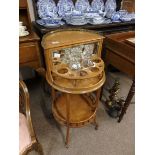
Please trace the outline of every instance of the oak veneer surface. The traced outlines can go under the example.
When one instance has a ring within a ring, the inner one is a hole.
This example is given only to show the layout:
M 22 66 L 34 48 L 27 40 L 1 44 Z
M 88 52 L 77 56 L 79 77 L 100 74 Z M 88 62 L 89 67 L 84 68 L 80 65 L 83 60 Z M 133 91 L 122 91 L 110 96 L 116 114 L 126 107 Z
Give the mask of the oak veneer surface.
M 19 41 L 20 43 L 27 42 L 35 41 L 39 41 L 40 39 L 35 32 L 30 32 L 30 34 L 26 36 L 22 37 L 19 37 Z
M 114 52 L 118 55 L 120 55 L 125 59 L 133 63 L 135 63 L 135 48 L 129 44 L 127 42 L 126 44 L 126 39 L 135 37 L 135 32 L 131 32 L 133 31 L 129 32 L 117 33 L 115 34 L 107 35 L 105 40 L 106 42 L 106 48 Z
M 126 39 L 133 38 L 135 37 L 135 32 L 131 31 L 130 32 L 126 32 L 113 34 L 105 36 L 106 38 L 105 40 L 106 44 L 106 48 L 105 46 L 106 52 L 105 61 L 108 66 L 110 64 L 114 66 L 125 73 L 127 73 L 129 76 L 134 77 L 135 73 L 135 47 L 132 45 L 126 42 Z
M 22 37 L 19 38 L 19 60 L 20 66 L 26 66 L 30 67 L 34 69 L 37 69 L 41 67 L 40 50 L 39 46 L 39 42 L 40 38 L 37 36 L 35 32 L 30 32 L 30 34 L 28 36 Z
M 135 12 L 135 0 L 122 0 L 122 2 L 121 9 L 126 10 L 129 12 Z
M 90 118 L 95 112 L 95 109 L 97 108 L 91 108 L 91 107 L 87 101 L 83 99 L 82 95 L 70 95 L 70 123 L 78 123 L 78 122 L 86 120 Z M 67 119 L 66 116 L 67 111 L 66 110 L 66 105 L 67 105 L 66 101 L 66 97 L 67 96 L 63 95 L 62 96 L 58 98 L 56 102 L 57 104 L 55 105 L 56 107 L 57 112 L 60 114 L 61 114 L 62 119 L 66 120 Z
M 73 31 L 67 30 L 69 31 L 65 30 L 67 31 L 62 31 L 54 33 L 49 33 L 43 37 L 42 45 L 44 48 L 45 49 L 54 48 L 58 47 L 65 46 L 73 44 L 77 44 L 79 43 L 91 41 L 92 43 L 92 41 L 96 41 L 103 38 L 104 37 L 95 33 L 92 33 L 84 31 Z
M 20 45 L 20 49 L 19 58 L 20 63 L 22 63 L 30 61 L 37 60 L 36 43 L 35 45 L 32 41 L 31 43 L 25 43 Z

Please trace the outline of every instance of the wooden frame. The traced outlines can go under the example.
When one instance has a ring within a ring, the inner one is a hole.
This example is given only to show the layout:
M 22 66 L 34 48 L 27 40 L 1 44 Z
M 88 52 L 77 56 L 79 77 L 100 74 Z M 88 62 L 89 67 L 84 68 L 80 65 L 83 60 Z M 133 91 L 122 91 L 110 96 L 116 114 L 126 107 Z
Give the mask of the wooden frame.
M 28 90 L 24 82 L 23 81 L 19 81 L 19 111 L 25 115 L 27 121 L 29 132 L 31 139 L 31 145 L 27 146 L 25 150 L 22 152 L 20 152 L 20 155 L 27 155 L 29 151 L 35 150 L 41 154 L 39 155 L 43 155 L 43 151 L 41 146 L 36 137 L 33 127 L 31 118 L 30 107 L 30 102 Z

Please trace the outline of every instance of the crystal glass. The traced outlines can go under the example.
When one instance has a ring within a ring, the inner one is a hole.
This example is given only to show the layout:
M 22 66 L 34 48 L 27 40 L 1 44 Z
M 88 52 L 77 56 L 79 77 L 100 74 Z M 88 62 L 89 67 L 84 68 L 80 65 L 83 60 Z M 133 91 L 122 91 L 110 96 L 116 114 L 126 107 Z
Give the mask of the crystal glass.
M 62 61 L 63 62 L 69 65 L 70 68 L 74 70 L 80 69 L 82 67 L 86 67 L 93 66 L 93 62 L 91 61 L 91 57 L 94 51 L 94 44 L 88 44 L 86 45 L 81 45 L 70 48 L 67 48 L 63 50 L 63 52 L 60 57 Z

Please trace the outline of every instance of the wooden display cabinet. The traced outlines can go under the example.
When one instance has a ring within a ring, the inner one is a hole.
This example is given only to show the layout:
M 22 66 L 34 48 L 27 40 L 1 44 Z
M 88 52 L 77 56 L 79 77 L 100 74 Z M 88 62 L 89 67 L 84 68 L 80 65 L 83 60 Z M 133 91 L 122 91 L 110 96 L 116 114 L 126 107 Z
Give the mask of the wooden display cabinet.
M 39 48 L 40 39 L 36 33 L 32 30 L 30 17 L 28 7 L 27 1 L 25 0 L 19 0 L 19 21 L 22 21 L 24 26 L 26 26 L 29 33 L 29 36 L 19 37 L 19 61 L 20 67 L 25 66 L 31 67 L 31 68 L 35 69 L 39 69 L 41 67 L 40 52 L 40 46 Z
M 64 30 L 60 30 L 48 33 L 43 37 L 42 44 L 44 50 L 46 65 L 46 79 L 49 84 L 52 88 L 52 111 L 55 119 L 61 124 L 67 126 L 66 143 L 66 147 L 68 147 L 69 137 L 69 132 L 70 128 L 81 127 L 89 123 L 94 123 L 97 130 L 98 126 L 96 122 L 96 113 L 98 105 L 100 93 L 100 87 L 105 83 L 104 63 L 101 57 L 102 46 L 104 37 L 98 34 L 91 31 L 83 30 L 69 29 Z M 87 52 L 91 52 L 91 53 L 88 58 Z M 80 68 L 74 68 L 75 66 Z M 72 64 L 71 62 L 75 62 Z

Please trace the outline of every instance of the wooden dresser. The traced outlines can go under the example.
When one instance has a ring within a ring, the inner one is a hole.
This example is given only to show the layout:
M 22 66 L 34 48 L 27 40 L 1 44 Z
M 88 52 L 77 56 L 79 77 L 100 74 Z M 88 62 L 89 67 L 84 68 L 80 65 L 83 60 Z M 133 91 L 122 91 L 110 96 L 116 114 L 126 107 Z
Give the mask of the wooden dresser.
M 130 32 L 117 33 L 105 36 L 105 55 L 104 59 L 106 66 L 111 65 L 115 67 L 126 74 L 133 79 L 133 82 L 126 99 L 121 113 L 119 117 L 118 122 L 121 122 L 122 119 L 127 110 L 127 109 L 130 104 L 135 92 L 135 32 L 133 31 L 128 31 Z
M 29 14 L 28 5 L 26 0 L 19 0 L 19 20 L 22 21 L 24 26 L 26 26 L 30 34 L 28 36 L 22 37 L 19 38 L 19 66 L 21 67 L 26 66 L 30 67 L 34 69 L 39 69 L 41 67 L 40 52 L 40 39 L 36 33 L 32 30 L 30 18 Z
M 88 24 L 80 26 L 76 26 L 65 24 L 61 26 L 57 27 L 58 26 L 48 27 L 44 27 L 38 24 L 37 24 L 36 20 L 39 19 L 40 19 L 38 14 L 37 7 L 37 1 L 39 0 L 31 0 L 33 1 L 33 5 L 34 11 L 35 21 L 32 23 L 35 30 L 40 37 L 41 37 L 45 34 L 52 31 L 60 29 L 64 29 L 69 28 L 69 29 L 74 28 L 76 28 L 92 30 L 99 32 L 99 34 L 103 35 L 107 35 L 108 34 L 120 32 L 127 31 L 134 31 L 135 27 L 135 21 L 124 22 L 118 23 L 102 24 L 98 25 L 94 25 Z M 122 7 L 121 5 L 123 5 L 123 8 L 129 10 L 131 13 L 131 5 L 132 5 L 134 0 L 129 0 L 124 2 L 123 0 L 116 0 L 117 7 L 116 10 L 120 10 Z M 59 0 L 54 0 L 57 5 L 58 1 Z M 76 0 L 72 0 L 75 5 Z M 90 4 L 92 1 L 93 0 L 89 0 Z M 106 2 L 106 0 L 103 1 Z M 130 9 L 128 9 L 129 7 Z M 128 2 L 130 3 L 127 3 Z

